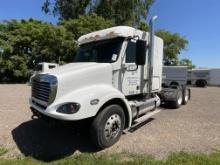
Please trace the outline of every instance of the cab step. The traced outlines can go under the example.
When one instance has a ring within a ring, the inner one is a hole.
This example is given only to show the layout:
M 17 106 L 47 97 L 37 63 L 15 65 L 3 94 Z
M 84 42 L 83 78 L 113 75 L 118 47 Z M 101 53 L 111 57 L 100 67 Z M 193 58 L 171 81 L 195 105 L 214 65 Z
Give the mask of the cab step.
M 162 111 L 160 110 L 162 109 L 157 109 L 153 111 L 149 111 L 147 114 L 142 116 L 143 117 L 138 118 L 135 120 L 134 121 L 132 125 L 129 129 L 125 130 L 124 133 L 129 132 L 133 132 L 140 127 L 153 120 L 153 118 L 150 118 L 153 116 Z

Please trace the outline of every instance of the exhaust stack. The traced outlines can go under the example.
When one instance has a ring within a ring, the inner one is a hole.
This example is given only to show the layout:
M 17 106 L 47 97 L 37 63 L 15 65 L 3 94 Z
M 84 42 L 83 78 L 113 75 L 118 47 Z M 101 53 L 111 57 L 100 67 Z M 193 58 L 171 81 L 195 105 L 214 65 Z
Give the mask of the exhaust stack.
M 154 34 L 154 23 L 158 17 L 156 16 L 154 16 L 150 21 L 149 26 L 150 24 L 149 34 L 150 32 L 149 37 L 149 44 L 148 59 L 148 97 L 151 97 L 152 88 L 153 74 L 153 66 L 154 60 L 153 62 L 154 50 L 154 39 L 155 41 Z

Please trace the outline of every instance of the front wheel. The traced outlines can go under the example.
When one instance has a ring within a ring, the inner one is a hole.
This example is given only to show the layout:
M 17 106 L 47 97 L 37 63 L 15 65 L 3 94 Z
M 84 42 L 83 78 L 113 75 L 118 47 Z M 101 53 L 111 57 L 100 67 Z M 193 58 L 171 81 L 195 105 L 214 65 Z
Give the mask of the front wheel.
M 125 116 L 122 108 L 118 105 L 110 105 L 105 108 L 97 115 L 93 121 L 91 126 L 90 133 L 92 140 L 95 145 L 100 148 L 106 148 L 111 146 L 117 142 L 119 140 L 125 125 Z

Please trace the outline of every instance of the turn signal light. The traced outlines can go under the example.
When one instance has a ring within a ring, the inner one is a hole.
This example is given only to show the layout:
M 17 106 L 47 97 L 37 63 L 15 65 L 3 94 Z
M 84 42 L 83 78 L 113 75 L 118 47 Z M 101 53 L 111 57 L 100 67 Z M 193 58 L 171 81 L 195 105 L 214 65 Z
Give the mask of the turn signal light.
M 61 105 L 57 110 L 57 112 L 65 114 L 73 114 L 77 112 L 78 112 L 78 111 L 80 108 L 80 104 L 76 103 L 66 103 L 68 104 Z

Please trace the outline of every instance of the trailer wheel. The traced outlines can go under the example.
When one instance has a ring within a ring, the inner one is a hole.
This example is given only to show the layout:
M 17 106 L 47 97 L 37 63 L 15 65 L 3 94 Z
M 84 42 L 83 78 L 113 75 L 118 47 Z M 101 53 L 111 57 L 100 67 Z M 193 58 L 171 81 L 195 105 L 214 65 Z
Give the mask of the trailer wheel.
M 170 102 L 171 107 L 176 109 L 180 107 L 181 106 L 183 101 L 183 97 L 182 90 L 180 89 L 178 89 L 176 99 L 175 100 Z
M 109 105 L 100 112 L 93 121 L 91 126 L 90 133 L 91 138 L 94 144 L 101 149 L 109 147 L 116 143 L 119 140 L 125 125 L 125 115 L 122 108 L 118 105 Z
M 183 100 L 182 104 L 185 105 L 186 105 L 189 100 L 190 96 L 190 92 L 189 89 L 185 88 L 183 95 Z
M 197 80 L 195 84 L 196 84 L 197 87 L 206 87 L 207 86 L 207 82 L 204 80 Z

